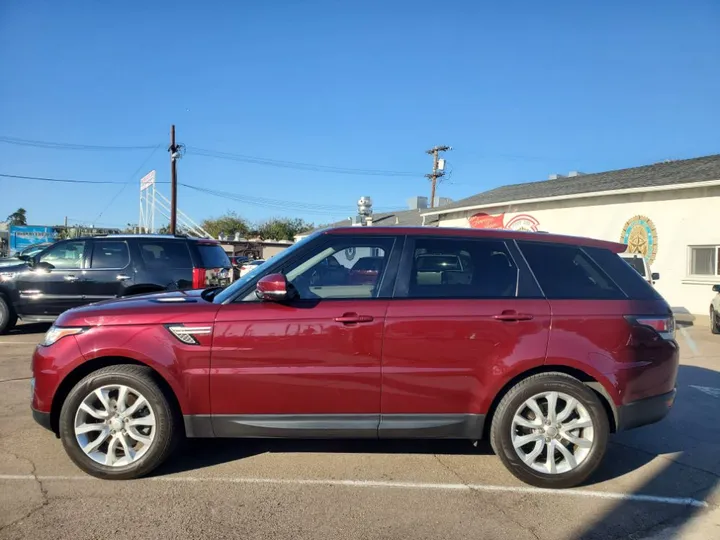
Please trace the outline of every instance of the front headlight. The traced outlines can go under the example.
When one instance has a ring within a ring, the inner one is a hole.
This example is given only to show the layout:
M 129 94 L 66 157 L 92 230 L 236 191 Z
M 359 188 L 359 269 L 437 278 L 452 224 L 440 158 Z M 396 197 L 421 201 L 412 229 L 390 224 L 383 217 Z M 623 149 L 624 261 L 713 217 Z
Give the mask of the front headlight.
M 84 332 L 88 329 L 84 327 L 60 327 L 52 326 L 47 332 L 43 340 L 40 344 L 41 346 L 46 347 L 50 346 L 66 336 L 76 335 Z

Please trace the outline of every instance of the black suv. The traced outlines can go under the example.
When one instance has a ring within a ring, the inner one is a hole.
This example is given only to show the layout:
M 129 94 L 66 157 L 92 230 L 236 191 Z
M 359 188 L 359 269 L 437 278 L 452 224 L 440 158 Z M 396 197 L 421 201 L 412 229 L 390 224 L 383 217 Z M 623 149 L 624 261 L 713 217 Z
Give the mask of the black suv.
M 18 318 L 32 322 L 52 322 L 63 312 L 74 307 L 117 297 L 165 291 L 205 288 L 211 286 L 225 286 L 232 281 L 232 266 L 228 256 L 217 241 L 179 236 L 151 235 L 109 235 L 66 240 L 57 242 L 29 259 L 16 265 L 0 267 L 0 334 L 9 330 L 16 324 Z

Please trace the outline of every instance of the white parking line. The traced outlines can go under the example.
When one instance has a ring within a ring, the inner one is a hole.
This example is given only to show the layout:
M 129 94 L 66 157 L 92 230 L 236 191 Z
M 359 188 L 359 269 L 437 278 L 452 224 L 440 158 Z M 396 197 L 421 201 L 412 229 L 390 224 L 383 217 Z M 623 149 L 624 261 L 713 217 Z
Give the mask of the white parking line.
M 39 342 L 35 342 L 9 341 L 0 341 L 0 345 L 37 345 L 38 343 Z
M 679 331 L 682 336 L 683 336 L 687 344 L 694 355 L 699 355 L 699 350 L 695 342 L 691 336 L 690 336 L 685 327 L 680 326 Z
M 383 488 L 458 491 L 474 491 L 490 493 L 507 493 L 588 498 L 664 504 L 705 508 L 709 506 L 707 502 L 691 498 L 677 497 L 669 497 L 629 493 L 631 494 L 585 490 L 558 490 L 529 487 L 499 486 L 495 485 L 428 483 L 358 480 L 308 479 L 284 479 L 241 477 L 199 477 L 178 476 L 174 477 L 155 477 L 144 479 L 139 482 L 221 483 L 283 485 L 339 486 L 353 488 Z M 41 476 L 35 477 L 31 475 L 0 475 L 0 481 L 100 481 L 88 476 Z

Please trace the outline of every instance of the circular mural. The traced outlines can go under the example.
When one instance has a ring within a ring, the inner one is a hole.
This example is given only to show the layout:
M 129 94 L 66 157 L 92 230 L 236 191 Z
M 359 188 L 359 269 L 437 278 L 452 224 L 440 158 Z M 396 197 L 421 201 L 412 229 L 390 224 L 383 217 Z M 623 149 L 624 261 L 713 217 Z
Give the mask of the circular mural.
M 515 217 L 508 222 L 504 227 L 511 230 L 520 231 L 537 232 L 538 230 L 539 221 L 532 216 L 527 214 L 520 214 Z
M 627 252 L 641 254 L 649 264 L 653 263 L 656 257 L 658 248 L 658 239 L 657 230 L 653 222 L 648 216 L 636 215 L 627 221 L 623 227 L 620 241 L 628 246 Z

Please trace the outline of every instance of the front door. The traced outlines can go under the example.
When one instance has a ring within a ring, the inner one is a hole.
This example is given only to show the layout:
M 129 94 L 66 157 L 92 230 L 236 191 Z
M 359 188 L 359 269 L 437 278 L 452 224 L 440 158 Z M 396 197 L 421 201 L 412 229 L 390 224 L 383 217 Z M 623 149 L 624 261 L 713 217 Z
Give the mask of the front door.
M 69 309 L 83 304 L 80 282 L 85 264 L 87 242 L 83 240 L 69 240 L 60 242 L 45 251 L 36 259 L 33 269 L 18 276 L 17 283 L 19 294 L 18 311 L 21 316 L 42 317 L 54 317 Z
M 122 296 L 126 290 L 134 284 L 135 273 L 132 266 L 127 242 L 123 240 L 97 239 L 92 241 L 92 248 L 88 267 L 83 271 L 80 286 L 84 299 L 88 303 L 101 301 Z
M 395 296 L 388 308 L 383 349 L 383 385 L 379 437 L 414 437 L 481 438 L 484 419 L 491 402 L 504 383 L 520 372 L 543 363 L 549 335 L 550 307 L 531 278 L 513 243 L 494 239 L 452 238 L 433 237 L 408 239 L 403 255 Z
M 283 272 L 299 296 L 296 300 L 283 303 L 260 302 L 251 289 L 243 298 L 220 308 L 215 323 L 211 367 L 211 402 L 215 435 L 222 436 L 376 437 L 379 421 L 381 389 L 381 359 L 384 322 L 395 273 L 388 270 L 389 262 L 399 260 L 399 238 L 366 236 L 356 239 L 346 235 L 329 235 L 327 239 L 278 267 L 270 263 L 255 279 L 269 273 Z M 379 257 L 385 264 L 374 279 L 358 285 L 352 282 L 352 267 L 365 256 Z M 325 272 L 330 256 L 342 267 L 329 274 Z

